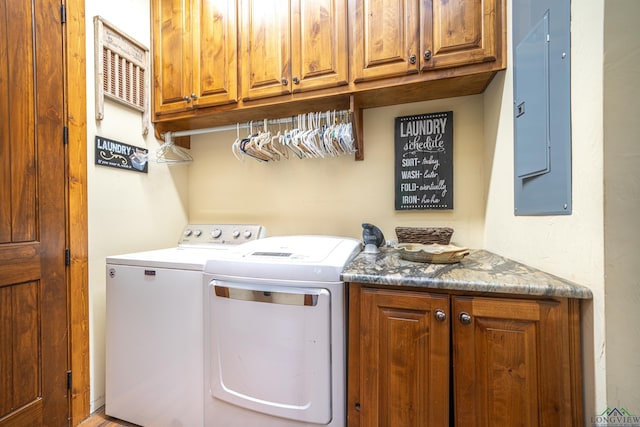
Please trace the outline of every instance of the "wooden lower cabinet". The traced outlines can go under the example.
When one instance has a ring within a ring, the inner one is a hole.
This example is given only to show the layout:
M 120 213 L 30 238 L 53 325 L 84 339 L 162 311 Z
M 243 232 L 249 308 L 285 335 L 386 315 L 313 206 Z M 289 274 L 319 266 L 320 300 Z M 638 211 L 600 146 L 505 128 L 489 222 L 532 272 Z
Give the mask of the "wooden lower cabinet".
M 480 296 L 374 288 L 358 284 L 349 284 L 348 427 L 422 427 L 457 426 L 461 427 L 518 426 L 583 426 L 580 354 L 579 317 L 579 302 L 564 298 L 534 299 Z
M 351 348 L 353 352 L 349 361 L 350 370 L 359 369 L 359 389 L 358 398 L 353 401 L 350 409 L 354 409 L 360 422 L 352 425 L 372 426 L 415 427 L 430 425 L 437 426 L 448 425 L 449 409 L 449 343 L 450 329 L 449 322 L 436 320 L 436 312 L 446 314 L 449 310 L 449 297 L 444 295 L 410 292 L 390 292 L 363 288 L 359 296 L 352 292 L 352 303 L 357 304 L 350 313 L 359 317 L 359 328 L 351 329 L 358 338 Z

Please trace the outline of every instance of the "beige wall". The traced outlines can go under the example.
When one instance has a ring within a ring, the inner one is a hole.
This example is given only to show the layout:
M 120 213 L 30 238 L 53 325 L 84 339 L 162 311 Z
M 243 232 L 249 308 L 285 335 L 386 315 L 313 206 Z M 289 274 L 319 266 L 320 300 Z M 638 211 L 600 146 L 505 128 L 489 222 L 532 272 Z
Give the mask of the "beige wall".
M 159 146 L 153 135 L 141 136 L 141 114 L 110 101 L 105 101 L 105 118 L 101 121 L 95 121 L 93 46 L 93 16 L 99 15 L 143 44 L 149 46 L 150 35 L 149 24 L 149 1 L 114 0 L 109 2 L 88 0 L 86 6 L 87 52 L 87 115 L 89 235 L 89 294 L 91 409 L 95 410 L 104 404 L 104 365 L 105 257 L 114 254 L 174 246 L 187 220 L 187 167 L 170 167 L 153 163 L 149 165 L 149 173 L 145 174 L 94 165 L 94 139 L 97 135 L 154 151 Z
M 360 237 L 360 222 L 367 221 L 379 225 L 388 239 L 394 238 L 394 227 L 400 225 L 447 225 L 455 228 L 454 242 L 472 247 L 482 247 L 592 288 L 594 299 L 583 304 L 583 334 L 585 406 L 586 421 L 607 407 L 607 375 L 604 309 L 603 125 L 602 80 L 603 46 L 603 0 L 572 3 L 572 108 L 573 214 L 568 216 L 518 217 L 513 216 L 513 162 L 512 75 L 510 57 L 507 71 L 499 73 L 484 95 L 367 110 L 365 114 L 365 162 L 354 162 L 350 159 L 289 161 L 262 165 L 250 159 L 241 164 L 231 155 L 230 147 L 236 132 L 194 137 L 192 150 L 196 160 L 190 169 L 189 194 L 189 213 L 191 221 L 222 221 L 258 222 L 267 225 L 269 234 L 320 233 Z M 393 118 L 399 115 L 454 110 L 455 128 L 455 210 L 446 212 L 395 212 L 393 202 Z M 637 383 L 637 376 L 627 380 Z
M 640 222 L 637 215 L 640 210 L 640 98 L 640 28 L 636 22 L 640 14 L 640 3 L 636 0 L 606 0 L 605 4 L 604 39 L 604 122 L 605 250 L 607 358 L 607 391 L 609 407 L 626 408 L 635 415 L 640 415 L 640 356 L 640 312 L 638 308 L 640 301 Z
M 484 201 L 487 190 L 484 186 L 482 157 L 483 149 L 483 128 L 482 95 L 402 105 L 366 110 L 364 115 L 365 161 L 355 162 L 352 156 L 321 159 L 299 159 L 295 157 L 277 162 L 259 163 L 250 157 L 241 162 L 232 155 L 231 146 L 236 137 L 236 131 L 192 137 L 192 151 L 195 161 L 190 167 L 189 188 L 189 214 L 192 222 L 254 222 L 266 225 L 268 235 L 301 234 L 329 234 L 361 238 L 363 222 L 371 222 L 381 228 L 387 240 L 396 238 L 395 227 L 400 225 L 419 226 L 449 226 L 454 228 L 453 242 L 472 247 L 482 247 L 482 232 Z M 394 117 L 450 110 L 454 111 L 454 210 L 440 211 L 394 211 Z
M 251 159 L 239 162 L 232 156 L 230 148 L 235 132 L 192 137 L 192 154 L 196 160 L 190 167 L 169 167 L 152 164 L 148 176 L 89 165 L 89 216 L 92 409 L 104 403 L 104 259 L 105 255 L 174 245 L 185 222 L 253 222 L 265 224 L 269 235 L 315 233 L 361 237 L 361 222 L 371 222 L 381 227 L 387 239 L 395 239 L 395 226 L 453 226 L 453 242 L 471 247 L 482 247 L 590 287 L 595 299 L 583 305 L 583 341 L 587 424 L 590 416 L 609 406 L 623 405 L 636 414 L 638 398 L 630 392 L 638 382 L 637 349 L 624 353 L 630 336 L 618 333 L 629 326 L 625 313 L 636 309 L 633 304 L 639 300 L 637 276 L 630 268 L 637 263 L 637 237 L 627 232 L 635 225 L 626 213 L 639 204 L 623 205 L 627 189 L 616 190 L 629 180 L 616 171 L 618 160 L 637 146 L 637 127 L 622 133 L 616 121 L 603 113 L 603 20 L 605 0 L 572 1 L 572 75 L 573 215 L 560 217 L 513 217 L 512 84 L 511 66 L 496 77 L 484 95 L 372 109 L 365 112 L 365 162 L 355 162 L 352 158 L 301 160 L 295 159 L 262 165 Z M 393 120 L 396 116 L 454 110 L 455 170 L 455 210 L 395 212 L 393 188 Z M 87 0 L 87 74 L 89 159 L 93 160 L 93 139 L 96 134 L 153 150 L 158 146 L 153 136 L 141 137 L 139 115 L 107 101 L 103 123 L 93 121 L 93 17 L 97 13 L 149 46 L 148 1 L 109 1 Z M 607 247 L 607 294 L 616 293 L 607 303 L 608 329 L 619 338 L 605 341 L 605 235 Z M 620 142 L 604 155 L 616 163 L 603 170 L 603 138 Z M 605 89 L 615 89 L 615 71 L 605 79 Z M 636 105 L 638 96 L 618 94 L 620 98 Z M 620 172 L 636 173 L 632 165 L 628 161 Z M 616 215 L 605 221 L 603 209 L 606 189 L 607 215 Z M 605 189 L 602 174 L 607 178 L 617 177 Z M 637 110 L 628 111 L 627 117 L 638 118 Z M 626 260 L 619 268 L 610 260 Z M 624 17 L 610 16 L 612 25 Z M 628 259 L 615 248 L 626 248 Z M 611 399 L 607 404 L 607 380 Z M 609 353 L 614 360 L 606 365 Z M 614 97 L 606 106 L 618 102 Z
M 485 248 L 589 287 L 593 291 L 594 299 L 583 304 L 583 334 L 585 406 L 586 422 L 593 415 L 607 409 L 606 382 L 606 354 L 604 297 L 603 162 L 602 96 L 603 28 L 603 0 L 586 1 L 572 2 L 571 54 L 572 68 L 571 83 L 572 101 L 572 191 L 573 211 L 570 216 L 517 217 L 513 215 L 513 133 L 512 102 L 513 92 L 511 54 L 508 60 L 508 69 L 496 79 L 485 93 L 485 124 L 486 150 L 484 154 L 489 192 L 487 200 L 484 233 Z

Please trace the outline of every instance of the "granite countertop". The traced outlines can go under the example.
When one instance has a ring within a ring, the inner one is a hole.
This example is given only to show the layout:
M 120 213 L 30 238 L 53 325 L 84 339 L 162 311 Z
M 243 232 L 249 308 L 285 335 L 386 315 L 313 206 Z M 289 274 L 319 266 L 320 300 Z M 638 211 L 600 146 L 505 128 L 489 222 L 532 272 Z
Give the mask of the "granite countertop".
M 433 264 L 408 261 L 401 259 L 397 249 L 385 247 L 377 254 L 360 253 L 345 268 L 341 276 L 343 281 L 377 285 L 404 286 L 432 289 L 500 293 L 537 296 L 547 296 L 586 299 L 592 299 L 592 292 L 585 287 L 484 250 L 472 250 L 461 262 L 453 264 Z

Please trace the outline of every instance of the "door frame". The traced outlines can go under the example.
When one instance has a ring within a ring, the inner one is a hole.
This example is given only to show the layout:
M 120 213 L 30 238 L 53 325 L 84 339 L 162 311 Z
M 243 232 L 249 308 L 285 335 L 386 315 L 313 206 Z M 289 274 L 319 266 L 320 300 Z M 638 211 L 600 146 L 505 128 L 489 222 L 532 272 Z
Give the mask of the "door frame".
M 88 285 L 88 215 L 87 192 L 87 121 L 86 94 L 86 57 L 85 0 L 61 0 L 66 10 L 66 21 L 64 39 L 65 73 L 66 123 L 68 131 L 68 141 L 66 153 L 66 177 L 67 207 L 66 219 L 67 243 L 70 254 L 70 263 L 67 276 L 68 284 L 68 303 L 69 365 L 72 375 L 69 403 L 70 425 L 77 426 L 90 415 L 90 379 Z

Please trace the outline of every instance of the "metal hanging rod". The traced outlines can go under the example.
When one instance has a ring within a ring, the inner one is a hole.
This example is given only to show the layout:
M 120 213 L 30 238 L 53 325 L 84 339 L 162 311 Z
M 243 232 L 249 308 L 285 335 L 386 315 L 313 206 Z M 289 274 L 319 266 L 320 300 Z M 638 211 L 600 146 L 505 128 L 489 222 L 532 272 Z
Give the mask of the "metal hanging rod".
M 178 131 L 173 132 L 167 131 L 164 135 L 170 134 L 171 138 L 172 137 L 192 136 L 225 131 L 230 131 L 240 129 L 245 129 L 249 128 L 249 123 L 244 124 L 228 125 L 212 127 L 208 128 L 197 129 Z M 279 121 L 276 123 L 290 123 L 294 120 L 290 118 L 291 119 L 275 119 Z M 261 121 L 252 121 L 252 123 L 258 123 Z
M 239 129 L 247 129 L 251 125 L 255 127 L 266 120 L 270 124 L 286 124 L 294 122 L 296 120 L 296 116 L 292 116 L 294 117 L 271 119 L 266 119 L 250 121 L 242 124 L 228 125 L 197 129 L 177 131 L 167 131 L 165 134 L 165 141 L 169 141 L 176 137 L 200 135 L 205 134 L 226 131 L 231 131 Z M 340 112 L 349 112 L 349 110 L 336 110 Z M 305 115 L 310 113 L 304 113 Z

